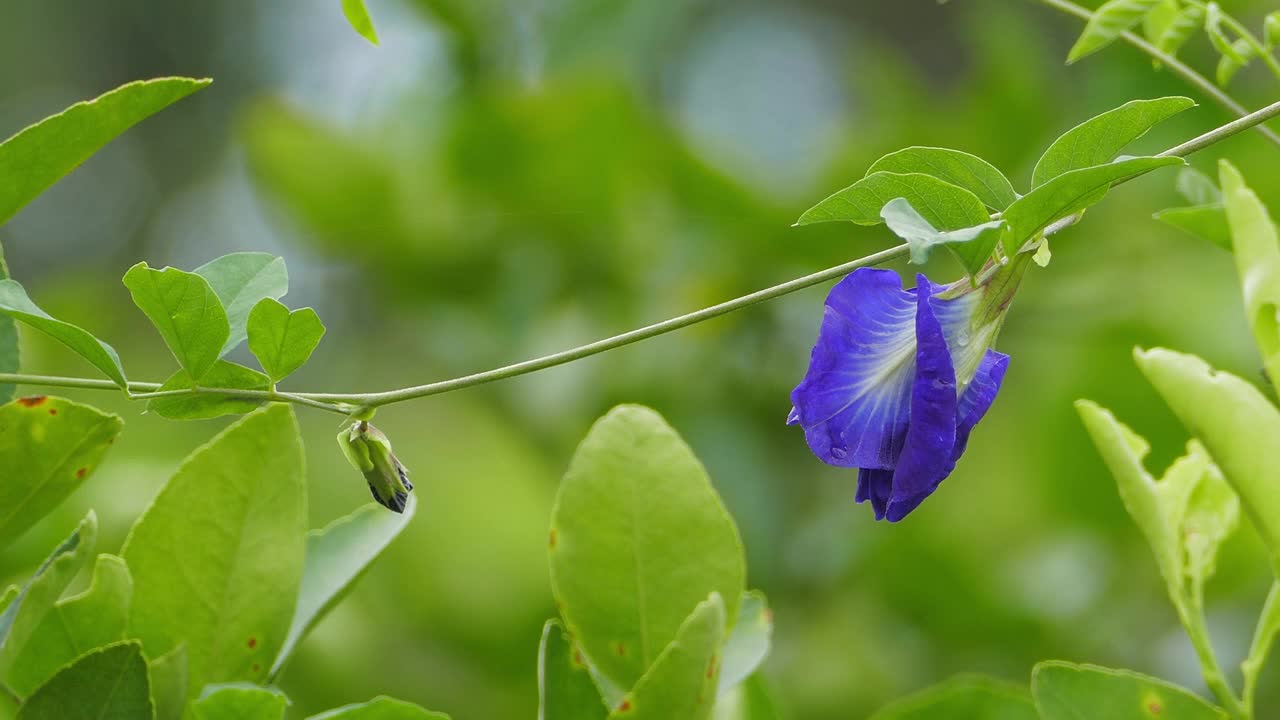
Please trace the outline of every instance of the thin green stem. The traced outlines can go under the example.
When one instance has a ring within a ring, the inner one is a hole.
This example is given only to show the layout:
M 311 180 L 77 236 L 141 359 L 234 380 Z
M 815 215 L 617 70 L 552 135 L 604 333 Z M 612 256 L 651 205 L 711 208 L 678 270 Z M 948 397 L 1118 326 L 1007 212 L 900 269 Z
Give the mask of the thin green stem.
M 1255 706 L 1256 691 L 1259 674 L 1270 654 L 1277 632 L 1280 628 L 1280 581 L 1273 583 L 1260 615 L 1260 619 L 1254 635 L 1248 655 L 1241 665 L 1243 680 L 1243 705 L 1251 713 Z
M 1174 56 L 1164 52 L 1132 32 L 1125 32 L 1120 36 L 1122 40 L 1159 62 L 1169 70 L 1231 112 L 1243 118 L 1250 115 L 1250 111 L 1236 101 L 1207 78 Z M 1068 0 L 1033 0 L 1039 3 L 1086 21 L 1092 16 L 1091 11 Z M 1276 145 L 1280 145 L 1280 135 L 1259 124 L 1256 129 Z
M 687 327 L 844 276 L 860 268 L 881 264 L 908 254 L 908 246 L 904 244 L 722 303 L 572 349 L 496 369 L 444 381 L 379 393 L 351 395 L 305 393 L 304 397 L 329 401 L 343 401 L 370 407 L 376 407 L 442 393 L 526 374 L 571 362 Z
M 479 373 L 437 382 L 388 391 L 371 393 L 284 393 L 268 390 L 205 388 L 162 392 L 156 383 L 129 383 L 128 389 L 134 399 L 204 395 L 293 403 L 344 414 L 430 396 L 518 376 L 561 365 L 671 332 L 841 277 L 859 268 L 880 264 L 907 255 L 908 247 L 904 244 L 709 307 L 572 349 Z M 1162 156 L 1186 156 L 1280 115 L 1280 101 L 1161 153 Z M 112 390 L 119 388 L 108 380 L 10 374 L 0 374 L 0 383 Z M 1073 215 L 1055 222 L 1042 232 L 1047 237 L 1077 222 L 1080 216 Z
M 1220 666 L 1212 646 L 1204 615 L 1202 598 L 1198 597 L 1198 593 L 1189 593 L 1190 597 L 1175 597 L 1174 603 L 1180 619 L 1193 645 L 1201 666 L 1202 675 L 1207 685 L 1220 704 L 1228 713 L 1233 720 L 1252 720 L 1252 712 L 1236 695 Z

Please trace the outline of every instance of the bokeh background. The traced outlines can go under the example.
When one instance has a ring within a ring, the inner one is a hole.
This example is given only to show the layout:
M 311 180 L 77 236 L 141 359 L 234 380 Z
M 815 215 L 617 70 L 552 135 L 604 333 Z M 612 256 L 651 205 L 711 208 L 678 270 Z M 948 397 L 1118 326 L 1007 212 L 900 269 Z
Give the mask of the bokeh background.
M 166 378 L 174 364 L 118 280 L 136 260 L 192 268 L 227 251 L 267 250 L 287 257 L 293 284 L 288 303 L 315 306 L 330 329 L 312 364 L 288 382 L 294 390 L 376 390 L 456 376 L 593 340 L 869 253 L 895 242 L 883 228 L 789 226 L 805 207 L 857 178 L 880 155 L 913 143 L 955 147 L 990 158 L 1024 189 L 1038 153 L 1064 129 L 1129 99 L 1191 92 L 1121 45 L 1070 68 L 1062 62 L 1081 22 L 1024 0 L 744 2 L 721 0 L 370 0 L 383 45 L 374 49 L 347 27 L 336 0 L 181 2 L 48 0 L 6 5 L 0 25 L 0 135 L 133 79 L 173 74 L 215 77 L 215 85 L 130 131 L 0 229 L 13 272 L 48 311 L 91 328 L 120 350 L 133 378 Z M 458 720 L 532 717 L 536 709 L 535 655 L 542 621 L 553 614 L 544 553 L 548 513 L 559 476 L 591 421 L 620 401 L 659 409 L 701 455 L 743 532 L 753 586 L 765 589 L 776 611 L 775 649 L 766 672 L 795 720 L 862 718 L 886 701 L 965 670 L 1025 681 L 1035 660 L 1057 658 L 1135 668 L 1201 688 L 1194 656 L 1165 600 L 1152 560 L 1071 407 L 1080 396 L 1103 402 L 1153 441 L 1150 466 L 1158 471 L 1180 452 L 1187 437 L 1130 364 L 1131 347 L 1161 345 L 1199 353 L 1221 368 L 1260 380 L 1228 254 L 1149 220 L 1151 212 L 1176 203 L 1171 172 L 1126 185 L 1053 243 L 1053 264 L 1028 276 L 999 344 L 1014 358 L 1002 395 L 954 476 L 903 524 L 879 524 L 854 499 L 855 474 L 822 466 L 783 422 L 821 317 L 822 287 L 563 368 L 383 410 L 379 420 L 414 473 L 423 504 L 411 528 L 304 646 L 283 681 L 296 717 L 386 692 L 450 713 Z M 68 393 L 124 415 L 128 429 L 105 465 L 64 507 L 0 555 L 0 579 L 19 579 L 90 506 L 104 521 L 103 551 L 112 551 L 178 461 L 227 422 L 174 423 L 150 416 L 109 393 Z M 1256 538 L 1245 528 L 1228 545 L 1210 594 L 1210 622 L 1227 665 L 1242 657 L 1270 577 Z M 367 491 L 338 455 L 333 416 L 304 412 L 314 527 L 367 502 Z M 1248 133 L 1193 159 L 1212 172 L 1216 155 L 1229 155 L 1274 207 L 1280 196 L 1279 149 Z M 1136 149 L 1158 151 L 1228 119 L 1207 102 L 1152 132 Z M 59 346 L 28 333 L 24 360 L 31 373 L 93 374 Z M 1232 88 L 1251 107 L 1276 98 L 1275 80 L 1252 68 Z M 1266 678 L 1260 716 L 1280 708 L 1280 681 Z M 1270 3 L 1233 0 L 1227 9 L 1255 22 Z M 1186 56 L 1211 71 L 1210 49 L 1200 37 Z M 928 270 L 936 281 L 959 274 L 945 257 Z

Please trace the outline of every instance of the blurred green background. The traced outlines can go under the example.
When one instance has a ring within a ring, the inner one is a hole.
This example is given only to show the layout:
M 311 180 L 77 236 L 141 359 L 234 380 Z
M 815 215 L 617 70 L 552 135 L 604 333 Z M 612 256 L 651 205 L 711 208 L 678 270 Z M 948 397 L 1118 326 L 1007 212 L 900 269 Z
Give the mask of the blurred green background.
M 174 365 L 118 279 L 136 260 L 192 268 L 227 251 L 266 250 L 286 256 L 292 276 L 291 306 L 314 305 L 330 329 L 312 364 L 288 383 L 297 390 L 373 390 L 443 379 L 590 341 L 869 253 L 894 242 L 883 228 L 789 227 L 805 207 L 857 178 L 879 155 L 913 143 L 954 147 L 990 158 L 1024 189 L 1038 153 L 1064 129 L 1129 99 L 1193 93 L 1134 51 L 1120 45 L 1069 69 L 1061 62 L 1081 23 L 1025 0 L 736 2 L 711 0 L 371 0 L 383 47 L 373 48 L 346 26 L 338 2 L 231 0 L 209 3 L 43 1 L 7 4 L 0 28 L 0 136 L 129 80 L 171 74 L 215 77 L 214 86 L 132 130 L 0 229 L 13 272 L 49 312 L 89 327 L 119 348 L 133 378 L 163 379 Z M 877 524 L 853 499 L 856 474 L 822 466 L 784 419 L 821 319 L 821 287 L 658 339 L 533 376 L 385 409 L 378 417 L 415 477 L 423 505 L 411 528 L 304 646 L 283 680 L 298 716 L 386 692 L 450 713 L 459 720 L 533 717 L 536 707 L 535 653 L 543 620 L 553 614 L 544 551 L 549 509 L 560 473 L 591 422 L 618 401 L 645 403 L 661 411 L 702 457 L 743 532 L 752 585 L 766 590 L 776 611 L 775 649 L 766 670 L 795 720 L 862 718 L 884 702 L 964 670 L 1025 681 L 1035 660 L 1057 658 L 1134 668 L 1201 688 L 1196 661 L 1168 606 L 1148 552 L 1070 405 L 1079 396 L 1102 402 L 1152 440 L 1154 471 L 1178 455 L 1187 437 L 1129 362 L 1133 345 L 1177 347 L 1251 379 L 1260 377 L 1227 254 L 1148 219 L 1175 199 L 1172 172 L 1126 185 L 1055 242 L 1053 264 L 1030 275 L 999 344 L 1013 359 L 1004 390 L 956 473 L 904 524 Z M 21 578 L 88 507 L 98 509 L 110 552 L 179 460 L 226 422 L 168 423 L 106 393 L 69 393 L 122 414 L 129 426 L 105 465 L 71 501 L 0 556 L 0 580 Z M 1256 538 L 1245 529 L 1228 545 L 1210 596 L 1210 623 L 1227 665 L 1242 657 L 1270 577 Z M 305 412 L 313 524 L 319 527 L 367 500 L 367 490 L 336 451 L 334 417 Z M 1273 207 L 1280 194 L 1279 149 L 1248 133 L 1193 159 L 1211 173 L 1216 155 L 1230 156 Z M 1207 102 L 1155 130 L 1136 149 L 1158 151 L 1229 119 Z M 67 352 L 28 332 L 24 359 L 29 373 L 93 374 Z M 1255 108 L 1277 97 L 1275 80 L 1251 68 L 1232 91 Z M 1280 706 L 1280 677 L 1265 679 L 1260 714 Z M 1227 9 L 1254 23 L 1270 3 L 1231 1 Z M 1186 57 L 1211 71 L 1208 43 L 1198 37 Z M 944 257 L 928 270 L 935 280 L 953 279 L 959 270 Z

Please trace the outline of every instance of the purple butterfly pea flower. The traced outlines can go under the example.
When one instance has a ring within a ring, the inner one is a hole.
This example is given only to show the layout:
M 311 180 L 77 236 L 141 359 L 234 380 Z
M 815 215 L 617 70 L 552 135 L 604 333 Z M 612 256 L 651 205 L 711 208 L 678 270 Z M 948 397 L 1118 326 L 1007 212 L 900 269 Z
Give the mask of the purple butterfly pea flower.
M 1014 262 L 1014 267 L 998 269 L 976 288 L 967 279 L 946 287 L 934 284 L 919 274 L 916 288 L 904 290 L 896 271 L 861 268 L 837 283 L 826 300 L 824 317 L 806 376 L 790 395 L 794 406 L 787 423 L 801 425 L 811 451 L 829 465 L 859 469 L 857 502 L 871 501 L 877 519 L 899 521 L 920 505 L 953 470 L 974 427 L 993 404 L 1007 368 L 1009 357 L 991 349 L 1026 263 Z

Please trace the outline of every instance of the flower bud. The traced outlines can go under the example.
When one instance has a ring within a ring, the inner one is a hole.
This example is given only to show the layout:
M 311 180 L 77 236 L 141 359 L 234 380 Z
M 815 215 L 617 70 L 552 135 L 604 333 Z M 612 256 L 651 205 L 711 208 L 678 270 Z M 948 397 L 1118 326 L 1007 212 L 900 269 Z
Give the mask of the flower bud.
M 339 445 L 350 463 L 365 477 L 372 495 L 377 502 L 397 513 L 403 513 L 407 505 L 408 495 L 413 489 L 406 469 L 393 452 L 389 440 L 383 433 L 366 421 L 358 421 L 341 431 L 337 438 Z

